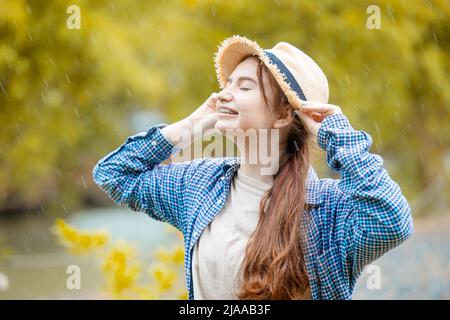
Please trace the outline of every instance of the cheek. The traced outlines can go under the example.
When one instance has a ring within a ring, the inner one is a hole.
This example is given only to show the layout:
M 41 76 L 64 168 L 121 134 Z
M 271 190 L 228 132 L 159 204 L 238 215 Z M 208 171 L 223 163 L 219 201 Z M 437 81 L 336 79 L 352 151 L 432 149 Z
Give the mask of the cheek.
M 263 114 L 265 111 L 265 106 L 264 101 L 257 91 L 254 92 L 245 94 L 244 94 L 240 96 L 238 107 L 240 111 L 244 114 L 255 115 Z
M 235 95 L 236 101 L 236 106 L 240 112 L 236 119 L 224 119 L 218 122 L 216 128 L 220 129 L 229 128 L 238 128 L 246 130 L 252 128 L 271 128 L 272 120 L 270 113 L 267 109 L 264 100 L 259 91 L 241 93 L 240 95 Z
M 272 118 L 268 112 L 263 109 L 265 107 L 261 106 L 258 108 L 250 108 L 239 114 L 239 127 L 244 128 L 271 128 L 272 122 Z

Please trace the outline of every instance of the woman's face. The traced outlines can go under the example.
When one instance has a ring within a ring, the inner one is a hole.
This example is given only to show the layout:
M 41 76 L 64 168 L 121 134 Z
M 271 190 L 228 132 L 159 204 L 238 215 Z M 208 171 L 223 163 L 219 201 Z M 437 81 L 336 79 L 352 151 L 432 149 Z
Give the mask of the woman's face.
M 257 74 L 257 67 L 260 60 L 255 57 L 249 57 L 240 63 L 231 74 L 223 90 L 218 93 L 217 106 L 217 121 L 215 125 L 215 129 L 219 130 L 223 135 L 230 134 L 236 129 L 241 129 L 245 131 L 252 128 L 257 129 L 263 128 L 268 129 L 275 128 L 276 118 L 274 114 L 273 109 L 268 107 L 265 102 L 259 86 Z M 273 98 L 273 93 L 268 84 L 268 80 L 263 72 L 263 83 L 266 95 L 270 102 Z M 233 115 L 221 113 L 219 108 L 223 106 L 231 108 L 238 113 Z

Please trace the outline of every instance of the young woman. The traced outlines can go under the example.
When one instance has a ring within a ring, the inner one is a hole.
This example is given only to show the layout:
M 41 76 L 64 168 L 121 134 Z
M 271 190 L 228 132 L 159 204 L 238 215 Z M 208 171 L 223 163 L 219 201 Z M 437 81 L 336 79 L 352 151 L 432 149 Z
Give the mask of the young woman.
M 119 205 L 128 205 L 132 210 L 144 212 L 154 219 L 170 223 L 183 233 L 185 246 L 185 270 L 189 299 L 351 299 L 353 288 L 364 267 L 410 237 L 413 231 L 413 223 L 408 202 L 383 166 L 383 160 L 379 155 L 368 153 L 373 141 L 368 133 L 353 129 L 340 107 L 328 103 L 328 84 L 325 76 L 317 64 L 299 49 L 283 41 L 269 50 L 263 50 L 253 41 L 237 35 L 224 40 L 214 58 L 221 91 L 212 95 L 191 116 L 172 124 L 159 124 L 142 133 L 129 137 L 125 143 L 99 161 L 93 171 L 93 180 Z M 233 139 L 242 131 L 256 130 L 257 144 L 237 139 L 240 157 L 206 157 L 190 161 L 160 164 L 178 150 L 177 144 L 182 133 L 189 132 L 191 140 L 199 137 L 193 125 L 201 125 L 204 130 L 212 128 Z M 319 179 L 311 165 L 311 148 L 315 142 L 326 152 L 328 167 L 340 173 L 341 179 Z M 254 154 L 260 155 L 262 143 L 272 146 L 270 161 L 277 163 L 275 173 L 265 174 L 263 160 L 247 161 Z M 259 135 L 264 129 L 275 130 L 279 135 Z

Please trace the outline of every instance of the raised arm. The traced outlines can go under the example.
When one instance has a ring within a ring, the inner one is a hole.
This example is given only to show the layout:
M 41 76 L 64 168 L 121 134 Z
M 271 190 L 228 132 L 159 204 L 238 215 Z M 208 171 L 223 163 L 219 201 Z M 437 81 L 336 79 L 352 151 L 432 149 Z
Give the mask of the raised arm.
M 187 145 L 191 144 L 193 140 L 201 137 L 202 133 L 194 129 L 195 124 L 206 130 L 214 127 L 217 118 L 215 109 L 216 97 L 214 92 L 204 103 L 189 116 L 171 125 L 159 124 L 151 127 L 148 131 L 137 134 L 128 138 L 124 144 L 98 161 L 93 170 L 93 179 L 98 186 L 104 190 L 117 205 L 126 205 L 133 210 L 147 213 L 151 217 L 157 220 L 169 223 L 183 232 L 185 228 L 184 205 L 184 196 L 191 177 L 197 168 L 205 160 L 201 159 L 163 165 L 162 162 Z
M 330 168 L 340 173 L 341 178 L 336 184 L 340 193 L 339 200 L 334 209 L 332 225 L 331 229 L 335 240 L 346 254 L 351 264 L 351 271 L 355 274 L 359 274 L 367 264 L 373 261 L 389 250 L 397 246 L 411 236 L 413 232 L 413 223 L 410 206 L 401 191 L 397 183 L 393 181 L 384 167 L 381 156 L 369 152 L 373 140 L 368 133 L 353 129 L 348 119 L 344 114 L 338 113 L 326 117 L 322 122 L 318 131 L 317 140 L 320 147 L 326 151 L 327 163 Z
M 104 190 L 117 205 L 126 205 L 134 211 L 144 212 L 156 220 L 170 223 L 182 232 L 184 227 L 182 214 L 184 190 L 191 174 L 200 160 L 178 163 L 160 164 L 179 150 L 162 132 L 163 128 L 174 131 L 174 125 L 159 124 L 151 127 L 148 131 L 129 137 L 124 144 L 97 162 L 93 170 L 93 179 L 98 186 Z

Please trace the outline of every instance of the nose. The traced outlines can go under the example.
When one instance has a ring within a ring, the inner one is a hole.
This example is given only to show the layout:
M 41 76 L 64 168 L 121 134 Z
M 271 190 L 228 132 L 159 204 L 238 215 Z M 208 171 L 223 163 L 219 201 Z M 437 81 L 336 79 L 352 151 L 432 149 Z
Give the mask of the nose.
M 219 102 L 226 101 L 230 101 L 231 97 L 231 94 L 225 89 L 224 89 L 217 94 L 217 99 Z

